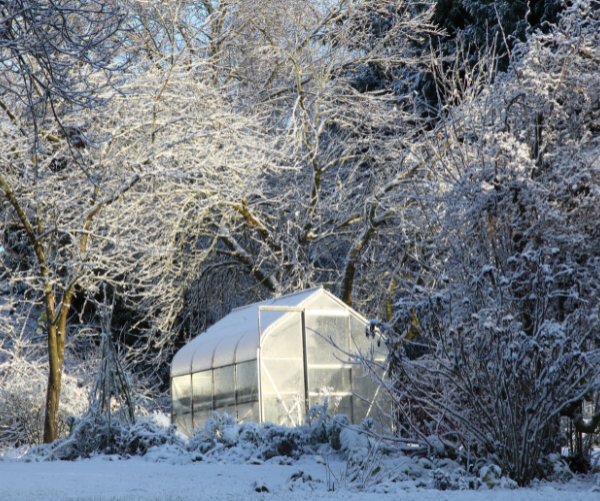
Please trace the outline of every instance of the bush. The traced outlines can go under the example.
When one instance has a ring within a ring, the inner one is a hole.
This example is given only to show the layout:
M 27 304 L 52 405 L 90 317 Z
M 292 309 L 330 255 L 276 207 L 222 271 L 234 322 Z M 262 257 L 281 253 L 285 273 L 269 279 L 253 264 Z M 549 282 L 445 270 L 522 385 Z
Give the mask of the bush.
M 3 344 L 0 337 L 0 444 L 5 444 L 11 447 L 39 445 L 42 441 L 48 365 L 47 356 L 41 353 L 39 348 L 28 339 L 22 339 L 16 336 Z M 84 379 L 65 372 L 62 380 L 60 406 L 58 417 L 58 429 L 60 437 L 65 437 L 68 432 L 67 417 L 72 414 L 81 414 L 86 408 L 88 401 L 87 397 L 88 389 Z
M 89 415 L 81 418 L 69 417 L 70 433 L 68 438 L 57 440 L 51 444 L 37 446 L 31 450 L 31 455 L 35 455 L 51 460 L 75 460 L 81 458 L 88 458 L 97 454 L 117 454 L 121 456 L 144 456 L 151 447 L 167 445 L 183 446 L 185 442 L 182 436 L 176 430 L 175 426 L 171 425 L 166 428 L 161 428 L 150 419 L 138 418 L 134 424 L 113 417 L 110 422 L 107 417 L 101 414 L 95 416 Z
M 561 421 L 592 438 L 600 422 L 600 409 L 596 403 L 585 420 L 582 412 L 585 402 L 594 403 L 600 380 L 600 322 L 597 309 L 600 301 L 600 233 L 596 222 L 600 217 L 600 188 L 598 120 L 600 113 L 600 63 L 594 55 L 600 42 L 600 2 L 576 1 L 566 7 L 561 23 L 547 34 L 535 33 L 523 44 L 516 44 L 508 74 L 493 76 L 494 58 L 482 59 L 480 68 L 468 76 L 458 71 L 442 84 L 457 100 L 445 109 L 437 129 L 427 135 L 427 145 L 418 154 L 430 172 L 433 204 L 422 204 L 428 227 L 410 261 L 396 297 L 395 317 L 386 328 L 393 384 L 389 389 L 398 405 L 396 414 L 399 433 L 429 448 L 438 449 L 438 443 L 453 457 L 486 457 L 522 486 L 545 471 L 537 466 L 546 456 L 560 451 L 565 439 Z M 593 440 L 581 440 L 580 455 L 588 454 Z
M 212 413 L 214 417 L 206 421 L 204 428 L 197 430 L 185 448 L 190 452 L 198 452 L 202 454 L 213 454 L 228 449 L 232 449 L 246 459 L 253 457 L 266 460 L 279 456 L 283 456 L 298 459 L 303 453 L 314 453 L 316 448 L 321 445 L 328 444 L 335 450 L 340 450 L 342 443 L 340 436 L 341 432 L 349 425 L 349 419 L 344 415 L 331 416 L 328 412 L 328 402 L 326 398 L 324 405 L 314 406 L 309 410 L 306 424 L 290 428 L 269 423 L 262 425 L 253 422 L 237 423 L 235 419 L 224 414 L 220 416 L 217 412 Z

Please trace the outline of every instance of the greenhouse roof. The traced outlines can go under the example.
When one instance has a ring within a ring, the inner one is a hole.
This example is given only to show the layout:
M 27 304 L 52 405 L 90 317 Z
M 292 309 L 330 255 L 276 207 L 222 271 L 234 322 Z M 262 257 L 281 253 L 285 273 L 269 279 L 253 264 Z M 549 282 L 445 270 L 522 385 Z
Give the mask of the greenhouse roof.
M 231 313 L 215 324 L 178 351 L 172 360 L 171 375 L 173 377 L 256 359 L 259 345 L 259 307 L 285 307 L 309 309 L 313 306 L 320 310 L 345 310 L 366 322 L 364 318 L 322 287 L 316 287 L 234 309 Z M 260 317 L 261 330 L 263 336 L 283 320 L 291 312 L 281 311 L 262 311 Z

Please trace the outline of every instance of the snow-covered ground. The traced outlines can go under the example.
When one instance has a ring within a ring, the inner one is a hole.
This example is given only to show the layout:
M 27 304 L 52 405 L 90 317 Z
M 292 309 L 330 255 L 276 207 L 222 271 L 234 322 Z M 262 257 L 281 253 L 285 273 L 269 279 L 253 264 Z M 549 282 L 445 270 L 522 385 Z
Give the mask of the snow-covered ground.
M 29 462 L 5 460 L 0 462 L 0 500 L 22 501 L 109 501 L 272 500 L 333 499 L 343 501 L 384 501 L 388 500 L 429 501 L 579 501 L 600 500 L 600 490 L 592 480 L 574 480 L 568 483 L 543 483 L 533 488 L 508 490 L 504 489 L 469 491 L 443 491 L 415 486 L 411 481 L 385 487 L 388 492 L 364 492 L 352 491 L 338 485 L 334 491 L 328 490 L 326 466 L 320 462 L 320 457 L 307 456 L 289 465 L 279 464 L 278 458 L 259 464 L 210 464 L 203 462 L 188 464 L 174 464 L 167 462 L 152 462 L 142 458 L 120 460 L 115 455 L 75 461 L 51 461 Z M 329 462 L 332 472 L 342 477 L 345 463 L 341 461 Z
M 237 423 L 232 417 L 216 415 L 189 440 L 174 427 L 167 416 L 157 413 L 137 420 L 134 425 L 112 420 L 112 446 L 113 455 L 100 453 L 107 439 L 105 423 L 99 418 L 78 420 L 69 438 L 27 450 L 10 448 L 0 449 L 0 501 L 125 501 L 296 500 L 329 499 L 343 501 L 485 501 L 600 501 L 600 473 L 583 477 L 574 476 L 557 455 L 553 463 L 553 482 L 538 482 L 528 489 L 519 489 L 495 465 L 479 465 L 478 476 L 466 474 L 459 464 L 446 457 L 417 458 L 367 435 L 365 426 L 340 425 L 344 418 L 329 416 L 324 407 L 315 410 L 309 423 L 291 429 L 271 424 Z

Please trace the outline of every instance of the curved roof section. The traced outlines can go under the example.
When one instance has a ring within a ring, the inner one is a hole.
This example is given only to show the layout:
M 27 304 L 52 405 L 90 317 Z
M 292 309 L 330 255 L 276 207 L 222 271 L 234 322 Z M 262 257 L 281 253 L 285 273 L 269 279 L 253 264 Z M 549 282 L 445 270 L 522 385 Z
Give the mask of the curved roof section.
M 311 305 L 319 306 L 315 309 L 342 309 L 347 310 L 353 315 L 366 322 L 364 318 L 341 301 L 321 287 L 317 287 L 235 309 L 228 315 L 195 338 L 175 354 L 171 366 L 171 373 L 172 377 L 256 359 L 259 344 L 258 333 L 258 306 L 293 307 L 303 307 L 309 309 Z M 283 311 L 262 311 L 261 316 L 261 329 L 264 336 L 290 313 Z

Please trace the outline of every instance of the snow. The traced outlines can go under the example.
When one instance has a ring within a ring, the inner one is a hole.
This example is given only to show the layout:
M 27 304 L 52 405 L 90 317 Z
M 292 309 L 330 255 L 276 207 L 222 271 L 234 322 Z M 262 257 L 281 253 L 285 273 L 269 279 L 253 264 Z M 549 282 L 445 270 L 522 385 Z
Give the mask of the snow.
M 167 416 L 157 413 L 139 419 L 135 426 L 112 420 L 112 450 L 121 454 L 103 454 L 97 442 L 105 443 L 104 424 L 100 421 L 82 418 L 75 423 L 71 438 L 50 445 L 31 448 L 0 448 L 0 501 L 17 499 L 31 501 L 98 501 L 277 500 L 330 499 L 344 501 L 406 500 L 425 501 L 579 501 L 600 500 L 600 475 L 574 476 L 556 455 L 554 481 L 537 482 L 532 488 L 520 489 L 493 464 L 477 468 L 478 475 L 466 474 L 461 464 L 446 457 L 414 458 L 387 442 L 381 442 L 367 435 L 368 425 L 340 427 L 340 416 L 329 417 L 326 404 L 313 409 L 311 422 L 291 429 L 271 424 L 262 426 L 252 423 L 239 424 L 226 415 L 214 417 L 189 440 L 171 425 Z M 278 455 L 283 444 L 287 444 L 287 456 Z M 59 461 L 57 457 L 69 457 L 73 461 Z M 95 442 L 92 438 L 96 434 L 102 435 Z
M 501 489 L 470 491 L 441 491 L 430 488 L 416 487 L 415 482 L 402 482 L 383 492 L 370 492 L 352 491 L 338 485 L 334 491 L 328 491 L 325 461 L 320 456 L 306 456 L 289 464 L 277 464 L 284 458 L 276 458 L 255 464 L 235 464 L 198 462 L 185 464 L 172 464 L 168 462 L 151 462 L 157 459 L 151 455 L 124 460 L 114 456 L 97 456 L 91 459 L 72 461 L 37 461 L 10 460 L 0 461 L 0 500 L 57 501 L 132 501 L 243 500 L 284 500 L 325 499 L 349 501 L 383 501 L 400 499 L 410 501 L 579 501 L 600 500 L 600 489 L 589 481 L 577 480 L 566 484 L 556 483 L 543 483 L 534 488 L 509 490 Z M 346 465 L 342 460 L 329 460 L 329 466 L 337 477 L 343 476 Z M 264 485 L 268 492 L 262 490 Z

